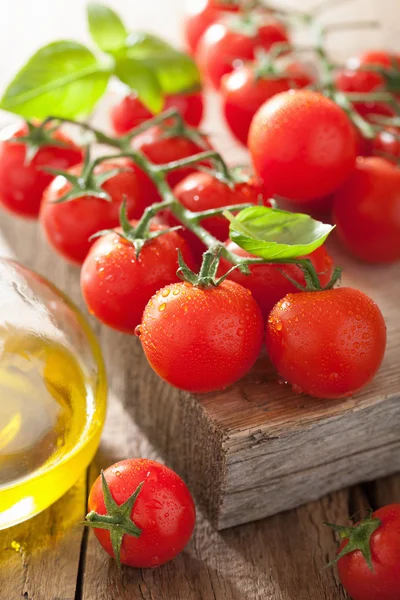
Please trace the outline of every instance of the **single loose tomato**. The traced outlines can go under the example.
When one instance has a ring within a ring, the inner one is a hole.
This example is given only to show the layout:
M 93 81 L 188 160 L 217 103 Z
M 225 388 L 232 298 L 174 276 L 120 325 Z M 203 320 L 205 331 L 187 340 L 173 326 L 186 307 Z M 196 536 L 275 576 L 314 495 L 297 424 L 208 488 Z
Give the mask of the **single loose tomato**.
M 340 534 L 344 538 L 338 552 L 343 552 L 350 543 L 355 549 L 342 557 L 337 562 L 340 580 L 343 586 L 353 600 L 398 600 L 400 587 L 400 503 L 385 506 L 377 510 L 370 516 L 356 524 L 352 529 L 348 527 L 348 532 L 344 531 Z M 370 552 L 371 565 L 368 565 L 364 552 L 366 556 Z
M 278 302 L 271 312 L 267 323 L 266 342 L 270 358 L 279 375 L 286 381 L 291 384 L 296 392 L 302 392 L 318 398 L 337 398 L 351 396 L 371 381 L 379 368 L 384 355 L 386 343 L 386 326 L 381 312 L 373 300 L 359 290 L 344 287 L 326 291 L 304 292 L 288 295 Z
M 203 288 L 194 286 L 187 282 L 182 282 L 164 287 L 155 294 L 145 308 L 139 334 L 147 360 L 158 375 L 172 385 L 180 389 L 195 392 L 209 392 L 223 389 L 241 379 L 252 367 L 261 350 L 263 334 L 263 320 L 261 312 L 250 291 L 232 281 L 225 281 L 216 287 Z
M 121 461 L 106 469 L 103 475 L 110 498 L 107 502 L 104 496 L 104 485 L 101 475 L 95 482 L 91 490 L 88 503 L 90 512 L 85 520 L 94 530 L 95 535 L 106 552 L 120 563 L 137 568 L 157 567 L 171 560 L 183 550 L 191 538 L 195 524 L 196 514 L 193 499 L 183 480 L 172 469 L 154 461 L 141 458 L 135 458 Z M 132 509 L 129 515 L 124 514 L 121 508 L 130 498 L 133 502 Z M 110 527 L 107 529 L 95 527 L 97 523 Z M 112 531 L 115 539 L 110 536 Z
M 132 145 L 135 150 L 140 150 L 149 160 L 155 164 L 162 164 L 190 157 L 203 151 L 211 149 L 211 145 L 204 136 L 202 145 L 200 145 L 184 135 L 169 135 L 168 130 L 160 126 L 154 126 L 135 137 L 132 141 Z M 172 188 L 184 178 L 195 170 L 190 166 L 175 170 L 167 175 L 167 179 Z
M 135 93 L 130 93 L 113 106 L 110 112 L 111 123 L 114 130 L 118 135 L 123 135 L 129 132 L 133 128 L 150 119 L 154 116 L 142 103 Z M 204 110 L 202 92 L 196 91 L 166 96 L 164 103 L 163 111 L 172 108 L 176 108 L 180 113 L 185 122 L 190 126 L 194 127 L 198 127 L 202 119 Z
M 189 51 L 194 54 L 201 38 L 210 25 L 223 16 L 225 12 L 237 12 L 240 8 L 240 0 L 190 0 L 188 3 L 188 10 L 184 22 L 184 34 L 187 46 Z
M 306 285 L 303 271 L 294 264 L 270 264 L 266 263 L 258 265 L 249 265 L 250 275 L 243 274 L 237 269 L 231 272 L 228 278 L 249 289 L 262 310 L 263 316 L 267 318 L 275 304 L 289 293 L 296 293 L 301 291 L 285 276 L 288 276 L 302 286 Z M 333 262 L 323 245 L 311 254 L 303 257 L 311 260 L 314 267 L 319 276 L 321 287 L 326 286 L 330 280 L 333 272 Z M 229 239 L 225 244 L 228 250 L 241 257 L 252 257 L 252 255 Z M 233 265 L 223 257 L 220 262 L 220 275 L 226 273 Z
M 336 192 L 333 203 L 333 215 L 337 233 L 341 241 L 350 252 L 362 260 L 372 263 L 389 263 L 400 259 L 400 170 L 394 165 L 382 158 L 376 157 L 358 158 L 355 171 L 345 185 Z
M 81 264 L 85 258 L 93 242 L 89 238 L 100 230 L 112 228 L 119 224 L 119 214 L 121 203 L 126 200 L 127 214 L 129 218 L 139 218 L 147 205 L 148 197 L 144 195 L 138 183 L 137 172 L 134 165 L 127 160 L 104 162 L 98 165 L 95 170 L 95 175 L 100 175 L 116 168 L 126 169 L 107 180 L 101 187 L 109 196 L 111 200 L 102 199 L 91 195 L 84 195 L 75 199 L 57 203 L 65 194 L 71 191 L 71 185 L 64 176 L 57 176 L 44 193 L 40 215 L 40 222 L 47 239 L 52 247 L 66 259 L 77 264 Z M 82 165 L 78 165 L 69 169 L 69 174 L 78 175 L 82 172 Z
M 233 71 L 234 67 L 242 62 L 254 59 L 256 48 L 261 48 L 268 52 L 275 43 L 288 42 L 288 33 L 282 23 L 264 11 L 256 11 L 250 15 L 225 17 L 208 28 L 197 47 L 196 56 L 199 68 L 204 78 L 212 84 L 215 88 L 219 90 L 221 79 L 224 75 Z
M 83 157 L 82 150 L 74 144 L 72 140 L 60 131 L 55 131 L 52 135 L 55 141 L 65 144 L 65 146 L 42 146 L 30 162 L 27 156 L 27 146 L 23 143 L 19 143 L 9 140 L 28 135 L 28 126 L 24 125 L 13 125 L 3 130 L 0 142 L 0 205 L 13 213 L 26 218 L 37 218 L 44 190 L 55 177 L 41 168 L 50 167 L 54 169 L 66 169 L 82 161 Z
M 262 104 L 275 95 L 293 88 L 302 88 L 312 83 L 312 78 L 303 66 L 299 63 L 293 62 L 288 65 L 282 73 L 276 73 L 273 69 L 264 73 L 258 73 L 256 63 L 242 65 L 230 73 L 222 77 L 220 90 L 222 98 L 222 107 L 227 124 L 234 135 L 242 144 L 246 145 L 251 122 L 255 114 Z
M 340 187 L 351 174 L 354 169 L 356 158 L 356 140 L 353 125 L 343 110 L 331 100 L 316 92 L 309 90 L 293 90 L 276 95 L 265 103 L 256 114 L 250 127 L 248 143 L 256 173 L 264 180 L 267 189 L 270 194 L 281 196 L 299 204 L 326 197 Z
M 134 245 L 113 232 L 98 239 L 92 247 L 82 267 L 81 276 L 81 290 L 89 310 L 93 314 L 101 321 L 114 329 L 133 334 L 136 326 L 140 323 L 145 306 L 155 292 L 169 283 L 180 281 L 177 275 L 178 265 L 178 249 L 180 250 L 186 263 L 194 268 L 194 262 L 188 245 L 178 232 L 171 231 L 146 242 L 137 257 Z M 151 231 L 158 231 L 164 228 L 156 224 L 151 226 Z M 136 222 L 132 220 L 132 225 L 136 226 Z

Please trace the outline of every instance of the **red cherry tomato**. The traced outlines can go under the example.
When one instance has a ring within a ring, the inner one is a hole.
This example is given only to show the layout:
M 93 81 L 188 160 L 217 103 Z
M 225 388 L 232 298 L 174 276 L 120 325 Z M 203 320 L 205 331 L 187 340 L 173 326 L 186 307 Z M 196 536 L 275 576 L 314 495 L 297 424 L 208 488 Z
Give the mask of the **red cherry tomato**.
M 134 493 L 140 484 L 143 484 L 135 502 L 130 517 L 131 522 L 142 531 L 138 538 L 127 534 L 123 536 L 120 552 L 120 563 L 139 568 L 156 567 L 165 563 L 177 556 L 185 547 L 191 538 L 195 524 L 196 516 L 194 503 L 191 494 L 182 479 L 171 469 L 154 461 L 138 458 L 121 461 L 105 470 L 104 475 L 113 499 L 118 506 L 124 504 Z M 99 477 L 92 487 L 89 498 L 89 510 L 101 515 L 108 514 L 104 500 L 101 477 Z M 106 552 L 114 558 L 114 553 L 109 530 L 94 528 L 95 535 Z
M 175 136 L 169 137 L 161 126 L 154 126 L 133 139 L 132 144 L 133 148 L 142 152 L 151 161 L 155 164 L 161 164 L 186 158 L 194 155 L 211 148 L 209 142 L 204 138 L 204 147 L 201 147 L 190 139 L 184 136 Z M 190 167 L 186 167 L 174 171 L 168 174 L 167 179 L 172 188 L 184 178 L 196 170 Z
M 400 56 L 386 51 L 368 51 L 347 60 L 345 69 L 338 71 L 335 78 L 336 87 L 343 92 L 364 93 L 368 93 L 385 90 L 385 80 L 383 76 L 375 71 L 363 70 L 363 67 L 374 66 L 380 66 L 387 69 L 394 68 L 399 69 L 399 78 L 400 76 Z M 371 115 L 376 114 L 384 116 L 390 116 L 394 115 L 393 108 L 387 104 L 380 102 L 361 102 L 354 105 L 357 110 L 363 117 L 367 118 Z
M 285 277 L 284 273 L 303 287 L 305 283 L 303 271 L 297 266 L 293 264 L 261 264 L 250 266 L 251 275 L 245 275 L 237 269 L 233 271 L 228 278 L 249 289 L 262 310 L 263 316 L 267 318 L 275 304 L 289 293 L 296 293 L 301 291 Z M 326 286 L 330 280 L 333 272 L 333 262 L 323 245 L 311 254 L 304 257 L 310 259 L 317 273 L 322 287 Z M 236 245 L 233 241 L 227 240 L 225 244 L 230 251 L 241 257 L 252 257 L 250 253 Z M 220 275 L 226 273 L 232 266 L 228 260 L 222 258 L 220 262 Z
M 251 29 L 247 17 L 226 17 L 210 26 L 202 38 L 197 48 L 196 55 L 198 65 L 205 79 L 209 81 L 217 90 L 220 86 L 221 78 L 226 74 L 232 72 L 236 64 L 254 58 L 256 48 L 262 48 L 267 51 L 276 43 L 288 42 L 288 34 L 283 24 L 266 13 L 256 12 L 252 18 Z
M 111 123 L 116 134 L 121 135 L 128 133 L 133 128 L 150 119 L 154 116 L 141 102 L 135 93 L 131 93 L 126 96 L 115 105 L 112 108 L 110 113 Z M 172 108 L 178 109 L 184 120 L 189 126 L 198 127 L 203 117 L 203 98 L 201 92 L 192 92 L 166 96 L 163 111 Z
M 378 370 L 384 355 L 386 343 L 386 326 L 381 312 L 373 300 L 359 290 L 345 287 L 327 291 L 289 294 L 279 301 L 272 310 L 268 319 L 266 337 L 267 350 L 274 366 L 281 377 L 293 386 L 294 390 L 319 398 L 337 398 L 351 396 L 370 382 Z
M 133 334 L 136 326 L 140 323 L 145 306 L 155 292 L 169 283 L 180 281 L 177 275 L 178 265 L 178 249 L 180 250 L 186 263 L 193 269 L 194 263 L 190 251 L 184 239 L 174 230 L 145 243 L 137 259 L 135 247 L 116 233 L 111 233 L 98 239 L 92 247 L 82 267 L 81 276 L 81 287 L 83 296 L 91 313 L 108 326 L 118 330 Z M 152 225 L 150 230 L 155 231 L 163 229 L 161 225 Z
M 191 0 L 188 4 L 188 12 L 184 21 L 184 34 L 187 46 L 189 51 L 194 54 L 201 38 L 210 25 L 211 25 L 220 18 L 227 12 L 237 12 L 239 9 L 239 0 L 233 0 L 229 2 L 214 0 Z
M 185 281 L 167 286 L 156 293 L 145 308 L 140 331 L 140 338 L 148 361 L 158 375 L 172 385 L 180 389 L 195 392 L 208 392 L 223 389 L 241 379 L 252 367 L 261 350 L 263 334 L 263 321 L 261 312 L 250 291 L 232 281 L 224 281 L 218 287 L 206 288 L 195 287 Z
M 26 162 L 26 144 L 8 141 L 12 138 L 26 136 L 29 128 L 25 125 L 13 125 L 7 128 L 2 132 L 0 144 L 0 205 L 13 213 L 26 218 L 37 218 L 39 212 L 43 191 L 55 177 L 41 168 L 50 167 L 56 169 L 66 169 L 82 161 L 83 157 L 82 150 L 75 145 L 72 140 L 60 131 L 55 131 L 53 136 L 56 141 L 66 143 L 67 147 L 55 146 L 42 146 L 30 162 Z
M 356 140 L 353 126 L 344 111 L 331 100 L 314 91 L 306 90 L 292 90 L 275 96 L 263 105 L 256 114 L 250 127 L 248 144 L 256 173 L 263 179 L 270 194 L 281 196 L 299 204 L 328 196 L 342 185 L 354 169 L 356 157 Z
M 400 259 L 400 170 L 384 159 L 378 157 L 358 158 L 356 168 L 353 174 L 347 182 L 334 196 L 333 211 L 337 234 L 348 250 L 357 257 L 367 262 L 374 263 L 389 263 Z
M 128 218 L 139 218 L 147 205 L 148 198 L 144 195 L 138 183 L 137 172 L 132 164 L 127 161 L 100 163 L 95 169 L 95 173 L 99 174 L 118 167 L 122 167 L 129 170 L 121 172 L 107 180 L 101 187 L 111 196 L 111 201 L 91 196 L 85 196 L 65 202 L 56 202 L 71 190 L 71 184 L 62 176 L 58 176 L 45 191 L 40 214 L 40 221 L 44 232 L 51 246 L 65 258 L 73 263 L 81 264 L 88 253 L 93 241 L 88 241 L 91 236 L 101 230 L 116 227 L 119 223 L 119 211 L 122 202 L 125 198 Z M 71 174 L 80 175 L 82 168 L 80 164 L 68 170 Z
M 400 587 L 400 503 L 385 506 L 372 513 L 372 519 L 379 519 L 381 524 L 372 534 L 367 542 L 370 548 L 372 561 L 372 571 L 369 567 L 360 550 L 356 550 L 339 559 L 338 566 L 339 576 L 343 586 L 353 600 L 398 600 Z M 338 552 L 343 550 L 350 541 L 345 537 Z M 354 527 L 360 529 L 360 522 Z
M 301 88 L 310 84 L 313 80 L 300 63 L 290 63 L 282 75 L 268 74 L 259 77 L 251 65 L 244 65 L 236 69 L 222 78 L 221 83 L 222 106 L 227 124 L 234 135 L 242 144 L 246 145 L 251 122 L 255 114 L 263 103 L 277 94 L 293 88 Z
M 372 153 L 378 156 L 382 154 L 386 160 L 398 165 L 398 160 L 400 157 L 400 129 L 393 127 L 388 127 L 378 133 L 375 139 L 372 143 Z

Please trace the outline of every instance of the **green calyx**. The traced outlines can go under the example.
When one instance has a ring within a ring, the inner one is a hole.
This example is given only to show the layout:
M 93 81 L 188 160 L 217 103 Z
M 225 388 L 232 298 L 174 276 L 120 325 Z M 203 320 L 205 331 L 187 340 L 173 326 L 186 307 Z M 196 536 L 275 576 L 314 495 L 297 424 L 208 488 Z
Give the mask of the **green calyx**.
M 236 267 L 236 265 L 221 277 L 217 278 L 217 273 L 223 246 L 215 245 L 207 250 L 203 255 L 202 265 L 198 274 L 194 273 L 186 264 L 183 259 L 181 252 L 178 249 L 178 258 L 179 268 L 176 274 L 184 281 L 186 281 L 196 287 L 203 288 L 214 288 L 221 284 Z
M 339 536 L 341 540 L 347 540 L 347 543 L 334 560 L 327 565 L 329 567 L 334 565 L 343 557 L 355 551 L 360 551 L 362 554 L 371 572 L 373 572 L 373 568 L 371 550 L 371 536 L 382 524 L 379 518 L 372 518 L 372 510 L 368 510 L 368 516 L 352 527 L 340 526 L 325 522 L 323 523 L 332 528 Z
M 104 529 L 110 531 L 110 537 L 114 554 L 118 567 L 121 568 L 121 562 L 120 558 L 122 542 L 125 535 L 129 535 L 139 539 L 142 531 L 131 519 L 131 514 L 134 506 L 144 482 L 140 483 L 133 494 L 121 506 L 115 502 L 102 470 L 101 475 L 103 496 L 107 513 L 104 516 L 94 511 L 89 512 L 86 516 L 82 524 L 96 529 Z
M 27 134 L 19 137 L 11 138 L 10 142 L 22 144 L 26 145 L 25 166 L 29 165 L 36 155 L 40 148 L 52 146 L 53 147 L 65 147 L 63 148 L 71 147 L 67 143 L 53 137 L 54 132 L 59 128 L 59 123 L 57 122 L 50 126 L 44 122 L 40 125 L 36 125 L 32 122 L 27 120 L 26 123 L 28 130 Z

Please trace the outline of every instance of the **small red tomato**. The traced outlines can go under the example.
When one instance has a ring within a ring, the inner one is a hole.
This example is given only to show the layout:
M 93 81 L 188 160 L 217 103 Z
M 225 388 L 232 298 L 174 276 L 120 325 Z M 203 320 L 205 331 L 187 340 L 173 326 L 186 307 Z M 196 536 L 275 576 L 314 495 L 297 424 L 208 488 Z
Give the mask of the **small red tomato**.
M 248 266 L 251 272 L 249 276 L 235 269 L 228 278 L 249 289 L 262 310 L 263 316 L 267 318 L 275 304 L 289 293 L 296 293 L 301 291 L 285 277 L 284 273 L 300 285 L 305 286 L 304 272 L 295 264 L 261 264 Z M 304 257 L 310 259 L 319 277 L 321 287 L 326 286 L 330 280 L 333 272 L 333 262 L 323 245 L 311 254 Z M 225 244 L 230 251 L 241 257 L 253 257 L 250 253 L 236 245 L 233 241 L 228 240 Z M 219 275 L 226 273 L 232 266 L 228 260 L 221 258 Z
M 263 334 L 263 320 L 261 312 L 250 291 L 232 281 L 224 281 L 218 287 L 204 288 L 196 287 L 185 281 L 167 286 L 156 293 L 145 308 L 140 330 L 140 337 L 147 360 L 158 375 L 172 385 L 180 389 L 192 392 L 209 392 L 223 389 L 239 380 L 248 372 L 255 362 L 261 350 Z
M 10 139 L 28 135 L 28 128 L 26 124 L 9 126 L 2 132 L 0 144 L 0 204 L 9 211 L 25 218 L 38 218 L 42 196 L 44 190 L 55 177 L 41 168 L 50 167 L 54 169 L 66 169 L 82 161 L 83 157 L 82 150 L 74 144 L 72 140 L 60 131 L 55 131 L 52 136 L 56 142 L 63 142 L 67 146 L 45 146 L 41 147 L 31 161 L 27 162 L 27 149 L 25 144 L 10 141 Z
M 124 332 L 133 334 L 136 326 L 140 323 L 145 306 L 155 292 L 169 283 L 180 281 L 177 275 L 178 266 L 178 249 L 180 250 L 185 261 L 190 267 L 194 267 L 194 262 L 186 242 L 176 231 L 171 231 L 145 243 L 137 258 L 135 248 L 131 243 L 123 239 L 116 233 L 111 233 L 98 239 L 92 247 L 83 264 L 81 274 L 81 290 L 90 312 L 96 316 L 100 321 L 113 328 Z M 151 232 L 163 229 L 161 225 L 151 225 Z M 132 222 L 133 227 L 137 224 Z
M 346 114 L 337 104 L 319 93 L 309 90 L 290 91 L 276 95 L 265 103 L 256 114 L 250 127 L 248 145 L 256 173 L 263 179 L 270 194 L 281 196 L 299 204 L 326 197 L 340 187 L 351 174 L 354 169 L 356 158 L 356 140 L 353 126 Z
M 114 131 L 119 135 L 123 135 L 129 132 L 133 128 L 150 119 L 154 116 L 142 103 L 134 93 L 130 93 L 112 107 L 110 114 L 111 122 Z M 201 92 L 182 93 L 165 97 L 163 111 L 172 108 L 177 108 L 185 122 L 190 126 L 194 127 L 198 127 L 203 117 L 203 98 Z
M 233 134 L 242 144 L 246 145 L 251 122 L 255 114 L 262 104 L 275 95 L 293 88 L 301 88 L 310 84 L 312 79 L 301 63 L 290 63 L 282 74 L 266 73 L 261 75 L 257 74 L 256 65 L 247 64 L 239 67 L 222 78 L 221 83 L 222 106 L 226 121 Z
M 122 202 L 125 198 L 128 218 L 139 218 L 147 205 L 148 198 L 144 195 L 138 184 L 137 172 L 134 165 L 128 161 L 124 161 L 104 162 L 96 167 L 95 174 L 101 174 L 113 169 L 122 167 L 127 170 L 113 176 L 101 185 L 102 189 L 109 194 L 111 201 L 88 195 L 60 203 L 56 202 L 71 190 L 71 184 L 62 176 L 58 176 L 45 191 L 40 214 L 40 220 L 43 230 L 50 245 L 66 259 L 77 264 L 81 264 L 88 253 L 93 242 L 88 239 L 100 230 L 112 228 L 119 224 L 119 211 Z M 82 169 L 81 164 L 69 169 L 70 174 L 79 175 Z
M 193 141 L 185 136 L 168 136 L 168 131 L 159 126 L 155 126 L 133 138 L 132 145 L 135 150 L 139 150 L 151 161 L 155 164 L 162 164 L 186 158 L 212 148 L 207 139 L 203 138 L 203 147 Z M 168 174 L 167 179 L 172 188 L 184 178 L 196 170 L 191 167 L 185 167 L 174 171 Z
M 396 164 L 398 164 L 400 156 L 400 129 L 393 127 L 387 127 L 378 133 L 372 143 L 372 154 L 377 155 L 382 155 L 387 160 Z
M 333 215 L 337 233 L 341 241 L 350 252 L 362 260 L 372 263 L 389 263 L 400 259 L 400 169 L 384 159 L 378 157 L 358 158 L 355 171 L 345 185 L 336 192 L 333 203 Z
M 224 1 L 214 0 L 191 0 L 188 4 L 188 11 L 185 17 L 184 24 L 184 34 L 187 46 L 189 51 L 194 54 L 201 38 L 210 25 L 211 25 L 220 18 L 227 12 L 239 12 L 240 4 L 239 0 Z
M 257 12 L 252 15 L 226 17 L 210 26 L 202 38 L 197 48 L 196 55 L 199 68 L 203 75 L 215 88 L 219 90 L 221 79 L 224 75 L 233 71 L 235 64 L 254 59 L 256 48 L 261 48 L 267 51 L 276 43 L 288 42 L 288 34 L 283 24 L 265 12 Z
M 188 488 L 180 477 L 168 467 L 151 460 L 138 458 L 120 461 L 104 471 L 104 477 L 108 491 L 111 497 L 110 506 L 106 508 L 102 476 L 96 480 L 91 490 L 88 503 L 90 512 L 85 519 L 91 525 L 100 544 L 111 557 L 117 558 L 118 562 L 132 567 L 141 568 L 157 567 L 173 559 L 185 548 L 193 533 L 196 517 L 194 502 Z M 123 514 L 119 507 L 133 497 L 134 503 L 129 517 Z M 109 530 L 96 528 L 97 521 L 103 525 L 109 525 Z M 116 535 L 112 543 L 111 531 Z
M 379 72 L 371 70 L 363 70 L 363 67 L 373 66 L 382 67 L 385 69 L 398 69 L 400 79 L 400 55 L 384 51 L 377 50 L 364 52 L 358 56 L 352 57 L 348 60 L 344 69 L 338 71 L 335 78 L 335 82 L 336 86 L 340 91 L 354 93 L 369 93 L 379 91 L 385 91 L 386 86 L 385 79 Z M 387 104 L 380 102 L 360 102 L 353 105 L 363 117 L 367 118 L 371 115 L 376 114 L 384 116 L 392 116 L 394 113 L 393 108 Z
M 339 559 L 337 564 L 340 578 L 343 586 L 353 600 L 398 600 L 400 588 L 400 503 L 385 506 L 377 510 L 370 516 L 356 524 L 348 533 L 340 546 L 339 553 L 345 550 L 350 541 L 358 548 Z M 361 551 L 370 552 L 372 564 L 371 569 Z
M 319 398 L 338 398 L 351 396 L 370 382 L 380 367 L 384 355 L 386 343 L 386 326 L 381 312 L 373 300 L 357 289 L 343 287 L 327 291 L 303 292 L 288 295 L 278 302 L 271 312 L 267 323 L 266 344 L 271 361 L 281 377 L 293 386 L 294 390 Z

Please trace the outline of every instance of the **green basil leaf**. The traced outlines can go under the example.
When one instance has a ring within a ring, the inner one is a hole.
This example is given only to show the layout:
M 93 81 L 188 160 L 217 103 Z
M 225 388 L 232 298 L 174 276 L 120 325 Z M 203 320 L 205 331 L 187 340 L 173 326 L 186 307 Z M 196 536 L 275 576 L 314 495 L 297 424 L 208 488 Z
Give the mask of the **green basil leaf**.
M 157 77 L 151 68 L 141 61 L 130 58 L 122 58 L 116 60 L 115 69 L 115 75 L 133 90 L 135 90 L 143 104 L 153 113 L 157 113 L 162 110 L 164 103 L 163 95 L 161 87 Z
M 84 46 L 72 41 L 58 41 L 39 49 L 19 72 L 7 88 L 0 102 L 0 108 L 30 118 L 43 119 L 50 115 L 54 115 L 66 118 L 84 118 L 91 113 L 96 103 L 106 90 L 109 74 L 98 62 L 94 55 Z
M 245 209 L 232 218 L 230 226 L 230 238 L 241 247 L 253 255 L 261 257 L 266 260 L 279 259 L 290 259 L 306 255 L 312 252 L 322 245 L 334 226 L 317 221 L 305 214 L 295 213 L 260 206 L 256 206 Z
M 105 52 L 112 52 L 124 46 L 128 36 L 128 33 L 122 21 L 118 15 L 108 7 L 101 4 L 91 2 L 88 4 L 87 11 L 89 31 L 93 40 L 99 48 Z

